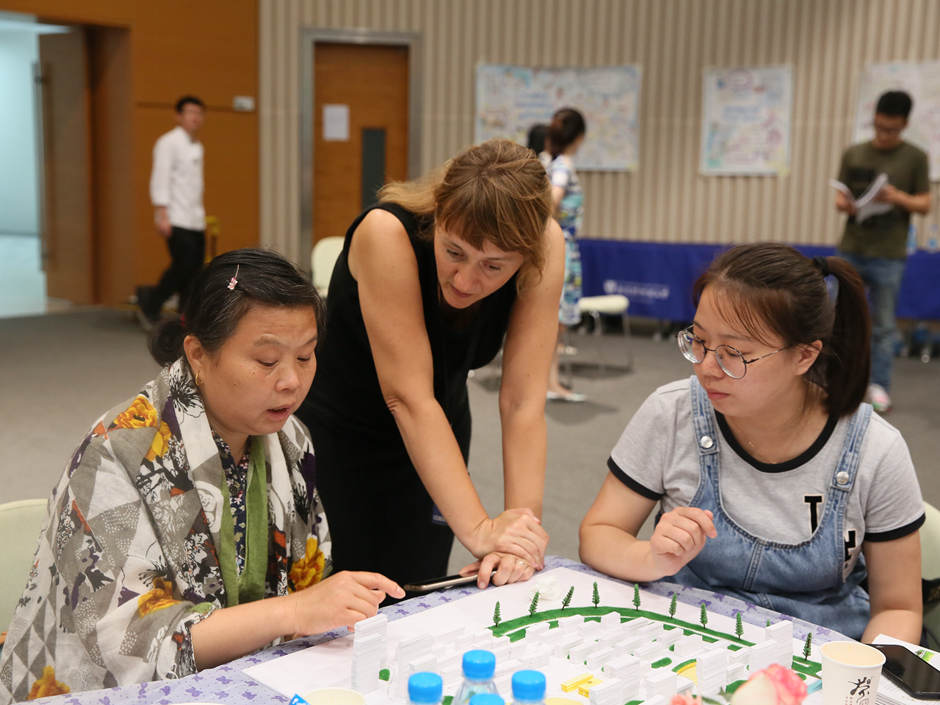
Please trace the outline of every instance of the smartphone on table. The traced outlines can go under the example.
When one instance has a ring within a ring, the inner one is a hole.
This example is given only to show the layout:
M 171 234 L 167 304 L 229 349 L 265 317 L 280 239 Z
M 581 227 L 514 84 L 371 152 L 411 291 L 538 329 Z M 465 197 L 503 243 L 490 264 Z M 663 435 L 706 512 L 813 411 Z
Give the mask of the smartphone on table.
M 886 660 L 882 670 L 883 674 L 908 694 L 915 698 L 921 699 L 940 700 L 940 671 L 936 668 L 913 652 L 903 646 L 895 644 L 872 644 L 870 645 L 885 654 Z
M 469 575 L 465 576 L 459 574 L 435 578 L 402 585 L 403 589 L 410 593 L 426 593 L 434 591 L 462 585 L 468 585 L 476 582 L 478 574 L 474 573 Z

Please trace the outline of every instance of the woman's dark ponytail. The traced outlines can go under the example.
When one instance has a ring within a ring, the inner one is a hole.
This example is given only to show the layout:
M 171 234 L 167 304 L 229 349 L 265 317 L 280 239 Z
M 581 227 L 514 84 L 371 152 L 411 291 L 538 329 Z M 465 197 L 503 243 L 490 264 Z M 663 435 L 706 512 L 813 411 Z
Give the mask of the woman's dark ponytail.
M 831 337 L 827 340 L 832 355 L 827 356 L 824 373 L 830 413 L 840 416 L 853 412 L 865 397 L 871 366 L 871 320 L 863 281 L 854 268 L 844 259 L 837 257 L 826 257 L 825 262 L 829 272 L 836 279 L 838 289 Z
M 555 112 L 547 129 L 545 147 L 553 159 L 563 152 L 577 139 L 586 134 L 586 123 L 582 114 L 574 108 L 561 108 Z
M 183 341 L 186 335 L 186 330 L 180 318 L 174 317 L 160 322 L 153 330 L 148 342 L 149 351 L 156 362 L 162 366 L 171 364 L 183 355 Z

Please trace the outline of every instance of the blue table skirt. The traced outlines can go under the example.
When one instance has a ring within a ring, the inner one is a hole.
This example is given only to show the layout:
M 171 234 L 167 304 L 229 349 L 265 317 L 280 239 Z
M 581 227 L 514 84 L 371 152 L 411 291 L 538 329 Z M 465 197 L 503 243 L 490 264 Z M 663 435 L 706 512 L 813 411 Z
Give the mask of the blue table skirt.
M 694 315 L 692 284 L 725 245 L 686 244 L 580 239 L 584 295 L 589 296 L 608 294 L 623 294 L 630 299 L 629 313 L 635 316 L 682 322 L 691 321 Z M 897 313 L 898 317 L 919 320 L 940 320 L 940 253 L 919 250 L 908 258 Z M 831 246 L 801 246 L 796 248 L 808 256 L 832 255 L 836 250 Z
M 180 679 L 150 682 L 100 690 L 53 696 L 32 701 L 49 705 L 171 705 L 175 703 L 221 703 L 227 705 L 267 705 L 271 703 L 289 703 L 288 699 L 244 674 L 244 669 L 347 634 L 343 629 L 312 637 L 306 637 L 260 651 L 227 664 Z M 794 638 L 804 640 L 809 631 L 813 633 L 813 643 L 819 644 L 845 637 L 834 631 L 782 615 L 728 596 L 665 582 L 645 584 L 643 588 L 658 595 L 669 596 L 675 591 L 680 602 L 696 605 L 706 602 L 709 611 L 731 617 L 740 611 L 745 622 L 764 626 L 767 620 L 793 619 Z M 472 586 L 442 591 L 404 601 L 382 610 L 391 621 L 474 594 L 479 590 Z M 581 563 L 556 556 L 546 556 L 546 569 L 563 567 L 598 576 L 602 575 Z

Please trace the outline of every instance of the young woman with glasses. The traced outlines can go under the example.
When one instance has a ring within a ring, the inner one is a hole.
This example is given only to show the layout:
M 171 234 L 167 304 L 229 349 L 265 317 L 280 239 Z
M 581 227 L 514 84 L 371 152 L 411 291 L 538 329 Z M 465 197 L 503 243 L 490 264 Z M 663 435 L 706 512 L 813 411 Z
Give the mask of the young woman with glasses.
M 580 555 L 587 564 L 619 578 L 642 582 L 662 579 L 728 594 L 869 641 L 880 632 L 917 643 L 921 636 L 920 549 L 918 530 L 924 520 L 923 501 L 908 450 L 898 431 L 863 403 L 870 364 L 870 324 L 863 283 L 846 261 L 835 257 L 810 259 L 784 245 L 760 244 L 733 248 L 718 257 L 694 285 L 697 311 L 692 325 L 678 334 L 680 353 L 693 364 L 693 377 L 662 386 L 647 399 L 628 424 L 607 462 L 611 471 L 580 528 Z M 658 504 L 658 521 L 650 540 L 638 540 L 637 531 Z

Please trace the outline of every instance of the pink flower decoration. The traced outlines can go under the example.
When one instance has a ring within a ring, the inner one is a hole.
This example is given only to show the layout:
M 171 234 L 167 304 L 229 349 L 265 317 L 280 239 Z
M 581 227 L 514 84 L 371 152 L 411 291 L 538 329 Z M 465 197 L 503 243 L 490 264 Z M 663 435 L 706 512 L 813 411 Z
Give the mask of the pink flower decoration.
M 752 675 L 745 684 L 737 690 L 732 698 L 732 705 L 801 705 L 807 694 L 807 689 L 805 683 L 794 671 L 779 664 L 774 664 Z
M 670 705 L 701 705 L 702 701 L 698 696 L 694 697 L 690 695 L 682 694 L 680 695 L 674 695 L 670 702 Z

